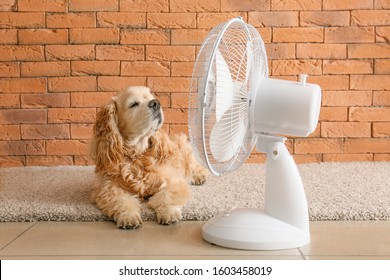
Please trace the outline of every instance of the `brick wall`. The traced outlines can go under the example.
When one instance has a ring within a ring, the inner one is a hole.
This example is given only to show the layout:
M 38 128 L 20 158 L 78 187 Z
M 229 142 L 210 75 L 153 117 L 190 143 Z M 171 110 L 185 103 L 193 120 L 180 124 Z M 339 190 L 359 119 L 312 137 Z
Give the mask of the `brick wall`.
M 390 0 L 147 0 L 0 0 L 0 166 L 87 164 L 86 151 L 97 109 L 116 91 L 128 85 L 145 85 L 151 87 L 161 100 L 165 108 L 166 124 L 164 128 L 173 133 L 187 130 L 187 96 L 193 64 L 200 44 L 210 28 L 235 16 L 241 16 L 259 30 L 266 44 L 271 76 L 295 80 L 300 72 L 309 73 L 309 82 L 318 83 L 323 89 L 322 109 L 318 129 L 308 138 L 289 139 L 287 145 L 298 162 L 343 161 L 390 161 Z M 265 159 L 263 155 L 254 153 L 249 160 L 256 163 Z

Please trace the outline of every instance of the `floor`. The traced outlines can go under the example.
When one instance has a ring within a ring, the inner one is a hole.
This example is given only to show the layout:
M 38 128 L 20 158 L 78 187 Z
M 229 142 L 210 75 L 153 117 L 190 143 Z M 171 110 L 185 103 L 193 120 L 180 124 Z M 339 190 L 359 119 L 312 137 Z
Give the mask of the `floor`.
M 296 249 L 277 251 L 250 251 L 227 249 L 207 243 L 201 237 L 201 228 L 204 222 L 192 222 L 186 221 L 170 226 L 162 226 L 152 222 L 145 222 L 138 230 L 118 230 L 112 222 L 42 222 L 20 223 L 0 223 L 0 259 L 266 259 L 275 260 L 330 259 L 375 259 L 381 259 L 390 260 L 390 221 L 318 222 L 311 222 L 311 244 Z

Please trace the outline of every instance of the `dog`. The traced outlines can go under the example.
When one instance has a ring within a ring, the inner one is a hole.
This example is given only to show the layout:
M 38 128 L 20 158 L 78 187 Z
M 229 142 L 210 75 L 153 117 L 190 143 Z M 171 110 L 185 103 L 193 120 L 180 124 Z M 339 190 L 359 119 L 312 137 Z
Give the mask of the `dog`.
M 95 165 L 95 172 L 98 178 L 98 184 L 93 193 L 94 202 L 104 215 L 115 221 L 118 228 L 127 229 L 136 229 L 142 224 L 141 213 L 141 202 L 146 202 L 149 207 L 155 211 L 158 223 L 168 225 L 178 222 L 181 218 L 181 209 L 190 196 L 189 184 L 200 185 L 204 183 L 208 174 L 207 170 L 197 162 L 191 148 L 187 136 L 183 134 L 170 136 L 161 128 L 164 120 L 163 110 L 159 101 L 155 98 L 147 87 L 139 86 L 135 87 L 129 87 L 121 91 L 110 100 L 108 104 L 99 110 L 93 129 L 93 135 L 91 145 L 91 155 Z

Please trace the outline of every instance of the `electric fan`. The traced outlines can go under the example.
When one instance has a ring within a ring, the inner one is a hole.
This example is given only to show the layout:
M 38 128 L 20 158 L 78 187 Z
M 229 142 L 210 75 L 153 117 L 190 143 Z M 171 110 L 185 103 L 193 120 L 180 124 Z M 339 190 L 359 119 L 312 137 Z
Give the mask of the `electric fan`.
M 205 39 L 196 58 L 190 87 L 189 110 L 189 129 L 190 141 L 197 160 L 215 175 L 220 175 L 237 169 L 247 160 L 255 145 L 257 150 L 267 154 L 264 209 L 250 208 L 231 209 L 219 214 L 205 223 L 202 230 L 202 236 L 208 242 L 225 247 L 254 250 L 271 250 L 293 248 L 308 244 L 310 240 L 308 211 L 306 197 L 297 167 L 283 142 L 287 139 L 281 135 L 306 136 L 315 130 L 318 120 L 321 103 L 321 90 L 318 85 L 306 83 L 306 75 L 300 75 L 300 82 L 293 82 L 268 78 L 268 68 L 264 44 L 257 30 L 239 17 L 217 26 L 211 30 Z

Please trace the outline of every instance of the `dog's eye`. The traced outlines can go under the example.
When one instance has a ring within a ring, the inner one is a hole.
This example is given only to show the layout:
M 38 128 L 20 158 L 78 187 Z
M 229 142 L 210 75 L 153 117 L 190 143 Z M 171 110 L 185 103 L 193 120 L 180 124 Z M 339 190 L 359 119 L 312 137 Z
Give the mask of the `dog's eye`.
M 129 108 L 133 108 L 139 105 L 139 102 L 132 102 L 131 104 L 130 102 Z

